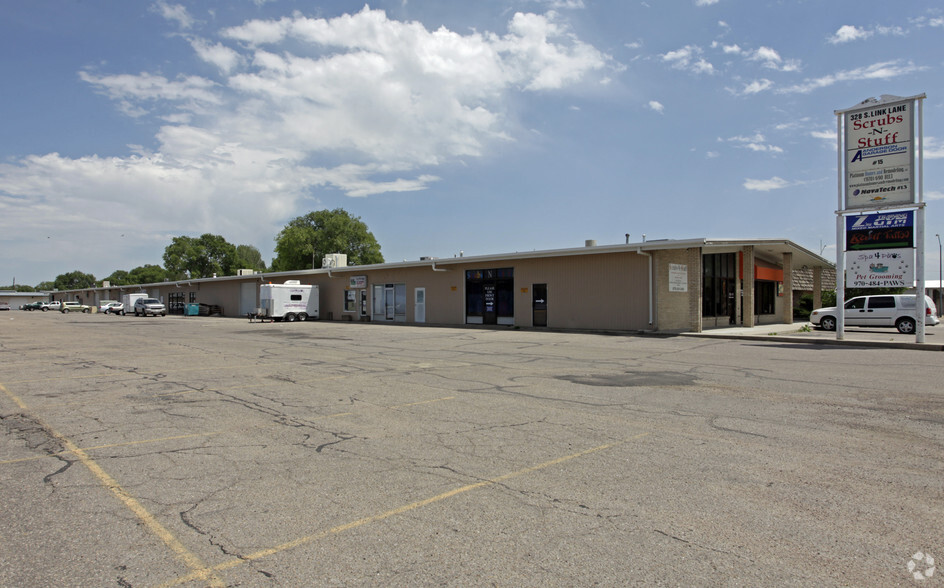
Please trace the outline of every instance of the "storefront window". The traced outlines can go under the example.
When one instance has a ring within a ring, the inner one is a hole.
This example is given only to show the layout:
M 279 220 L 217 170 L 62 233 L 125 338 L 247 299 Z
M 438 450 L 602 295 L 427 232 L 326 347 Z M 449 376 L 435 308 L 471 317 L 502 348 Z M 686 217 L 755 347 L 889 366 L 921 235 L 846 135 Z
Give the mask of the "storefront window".
M 728 316 L 735 322 L 736 302 L 735 297 L 737 273 L 737 253 L 722 253 L 720 254 L 708 254 L 703 256 L 703 317 L 719 317 Z
M 495 268 L 497 269 L 466 270 L 466 322 L 472 324 L 497 324 L 514 325 L 514 268 Z
M 770 315 L 775 313 L 776 283 L 768 281 L 756 282 L 755 291 L 755 314 L 760 315 Z

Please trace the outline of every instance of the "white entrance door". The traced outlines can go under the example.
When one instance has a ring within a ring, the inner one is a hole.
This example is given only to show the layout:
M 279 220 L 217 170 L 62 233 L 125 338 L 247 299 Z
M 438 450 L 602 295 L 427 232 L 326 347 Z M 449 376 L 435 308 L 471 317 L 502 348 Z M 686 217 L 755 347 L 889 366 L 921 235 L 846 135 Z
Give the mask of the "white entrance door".
M 415 307 L 414 318 L 416 323 L 425 323 L 426 319 L 425 312 L 425 288 L 415 288 Z

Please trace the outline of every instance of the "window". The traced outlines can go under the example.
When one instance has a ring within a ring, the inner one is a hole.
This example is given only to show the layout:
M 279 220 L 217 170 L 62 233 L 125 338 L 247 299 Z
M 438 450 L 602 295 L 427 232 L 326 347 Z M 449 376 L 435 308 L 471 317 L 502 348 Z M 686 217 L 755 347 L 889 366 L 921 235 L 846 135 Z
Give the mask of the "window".
M 356 290 L 344 290 L 344 312 L 356 312 Z
M 377 284 L 373 285 L 373 292 L 372 301 L 373 305 L 372 314 L 372 320 L 377 321 L 386 321 L 405 322 L 407 305 L 406 285 L 403 282 L 398 284 Z
M 733 322 L 736 308 L 735 291 L 737 277 L 737 253 L 722 253 L 720 254 L 707 254 L 703 256 L 703 317 L 717 317 L 730 316 Z
M 755 284 L 755 314 L 760 315 L 768 315 L 776 313 L 775 312 L 776 282 L 764 281 L 760 281 Z
M 172 313 L 183 313 L 184 309 L 184 292 L 175 291 L 168 294 L 168 311 Z
M 514 268 L 497 268 L 492 269 L 466 270 L 466 322 L 472 324 L 495 324 L 514 325 Z
M 869 304 L 869 308 L 894 308 L 896 307 L 894 298 L 891 296 L 876 296 L 870 298 Z
M 844 309 L 864 309 L 866 299 L 863 297 L 856 297 L 844 304 Z

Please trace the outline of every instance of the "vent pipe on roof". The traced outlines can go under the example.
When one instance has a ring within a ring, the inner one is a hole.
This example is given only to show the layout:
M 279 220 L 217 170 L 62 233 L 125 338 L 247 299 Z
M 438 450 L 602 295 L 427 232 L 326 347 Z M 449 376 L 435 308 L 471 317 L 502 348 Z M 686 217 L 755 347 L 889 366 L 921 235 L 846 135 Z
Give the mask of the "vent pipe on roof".
M 626 241 L 624 242 L 628 245 L 630 241 L 630 233 L 626 233 L 625 236 Z
M 590 240 L 585 240 L 585 246 L 588 247 L 594 247 L 598 244 L 596 240 L 588 239 Z

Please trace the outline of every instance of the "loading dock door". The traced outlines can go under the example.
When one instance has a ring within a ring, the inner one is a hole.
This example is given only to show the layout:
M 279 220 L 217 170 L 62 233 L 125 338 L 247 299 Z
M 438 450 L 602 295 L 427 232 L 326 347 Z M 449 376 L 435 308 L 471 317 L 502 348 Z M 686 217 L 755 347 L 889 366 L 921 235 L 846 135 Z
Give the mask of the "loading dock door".
M 532 289 L 532 325 L 536 327 L 547 327 L 547 284 L 533 284 Z

